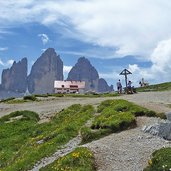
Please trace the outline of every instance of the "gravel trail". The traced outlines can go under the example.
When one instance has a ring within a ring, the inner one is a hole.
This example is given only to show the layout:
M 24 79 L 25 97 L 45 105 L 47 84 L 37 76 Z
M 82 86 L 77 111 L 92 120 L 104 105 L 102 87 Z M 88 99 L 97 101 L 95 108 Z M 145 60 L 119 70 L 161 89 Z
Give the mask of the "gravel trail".
M 156 118 L 138 117 L 137 119 L 138 127 L 134 129 L 123 131 L 119 133 L 115 133 L 103 138 L 85 145 L 83 145 L 87 147 L 94 152 L 97 168 L 98 171 L 142 171 L 148 164 L 148 159 L 149 161 L 151 155 L 154 151 L 163 147 L 171 147 L 171 142 L 167 141 L 156 136 L 151 135 L 143 132 L 142 130 L 141 132 L 142 127 L 144 124 L 148 125 L 160 121 L 160 119 Z
M 97 105 L 101 102 L 107 99 L 118 99 L 118 98 L 127 100 L 135 103 L 158 112 L 167 112 L 171 111 L 171 109 L 166 105 L 171 104 L 171 91 L 167 91 L 165 92 L 148 92 L 140 93 L 129 95 L 122 95 L 118 97 L 107 97 L 101 98 L 103 97 L 97 98 L 74 98 L 70 97 L 52 98 L 43 98 L 42 101 L 36 102 L 28 102 L 20 104 L 10 104 L 0 103 L 0 117 L 15 111 L 18 110 L 29 110 L 37 112 L 40 115 L 41 119 L 45 119 L 50 117 L 64 108 L 66 108 L 73 104 L 86 104 Z

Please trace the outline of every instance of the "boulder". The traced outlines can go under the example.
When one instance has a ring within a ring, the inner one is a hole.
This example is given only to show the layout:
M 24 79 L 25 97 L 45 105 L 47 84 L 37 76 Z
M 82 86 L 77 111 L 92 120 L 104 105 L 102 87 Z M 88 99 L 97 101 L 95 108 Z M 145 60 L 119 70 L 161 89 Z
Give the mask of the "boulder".
M 157 123 L 153 125 L 148 126 L 144 126 L 142 130 L 145 132 L 149 133 L 153 135 L 156 135 L 167 140 L 171 140 L 171 122 L 167 120 L 165 120 L 159 123 Z
M 169 113 L 166 113 L 167 120 L 171 121 L 171 112 L 167 112 Z

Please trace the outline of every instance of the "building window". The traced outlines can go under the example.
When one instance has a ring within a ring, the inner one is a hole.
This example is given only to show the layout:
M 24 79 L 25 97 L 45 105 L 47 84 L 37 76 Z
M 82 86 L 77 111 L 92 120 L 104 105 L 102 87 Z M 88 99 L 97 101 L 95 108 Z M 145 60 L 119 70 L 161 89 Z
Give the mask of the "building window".
M 64 85 L 62 85 L 62 88 L 64 88 Z

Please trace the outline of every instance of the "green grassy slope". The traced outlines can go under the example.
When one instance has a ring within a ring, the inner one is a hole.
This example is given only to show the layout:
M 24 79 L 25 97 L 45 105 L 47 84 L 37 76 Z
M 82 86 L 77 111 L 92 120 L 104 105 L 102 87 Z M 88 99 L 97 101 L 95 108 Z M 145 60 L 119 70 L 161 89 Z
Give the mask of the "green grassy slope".
M 167 82 L 165 83 L 158 84 L 146 86 L 147 87 L 141 87 L 137 88 L 138 93 L 139 92 L 154 91 L 166 91 L 171 90 L 171 82 Z

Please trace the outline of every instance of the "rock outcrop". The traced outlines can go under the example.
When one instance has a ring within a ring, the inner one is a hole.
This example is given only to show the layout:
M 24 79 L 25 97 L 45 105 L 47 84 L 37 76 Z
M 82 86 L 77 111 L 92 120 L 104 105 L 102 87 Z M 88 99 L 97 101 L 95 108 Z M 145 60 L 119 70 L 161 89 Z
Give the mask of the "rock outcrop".
M 59 55 L 58 56 L 53 48 L 49 48 L 41 55 L 33 65 L 31 69 L 30 75 L 28 77 L 28 89 L 30 93 L 36 93 L 40 94 L 47 93 L 53 93 L 54 89 L 54 81 L 57 80 L 63 80 L 63 63 Z
M 17 93 L 24 93 L 26 91 L 27 87 L 27 58 L 23 58 L 22 60 L 17 63 L 14 61 L 13 65 L 8 69 L 4 69 L 2 73 L 2 82 L 1 86 L 3 90 L 7 91 L 11 91 Z
M 113 86 L 111 85 L 112 86 L 108 86 L 107 82 L 102 78 L 100 78 L 98 82 L 98 92 L 109 92 L 113 91 Z
M 144 126 L 142 130 L 145 132 L 150 133 L 150 134 L 158 136 L 167 140 L 171 140 L 171 121 L 168 120 L 164 120 L 160 122 L 153 125 L 148 126 Z
M 110 91 L 111 89 L 107 84 L 105 80 L 103 79 L 99 79 L 99 76 L 97 71 L 91 64 L 89 60 L 84 57 L 80 57 L 77 62 L 73 68 L 69 72 L 67 80 L 72 81 L 72 80 L 79 81 L 84 81 L 86 82 L 85 91 L 90 91 L 103 92 Z

